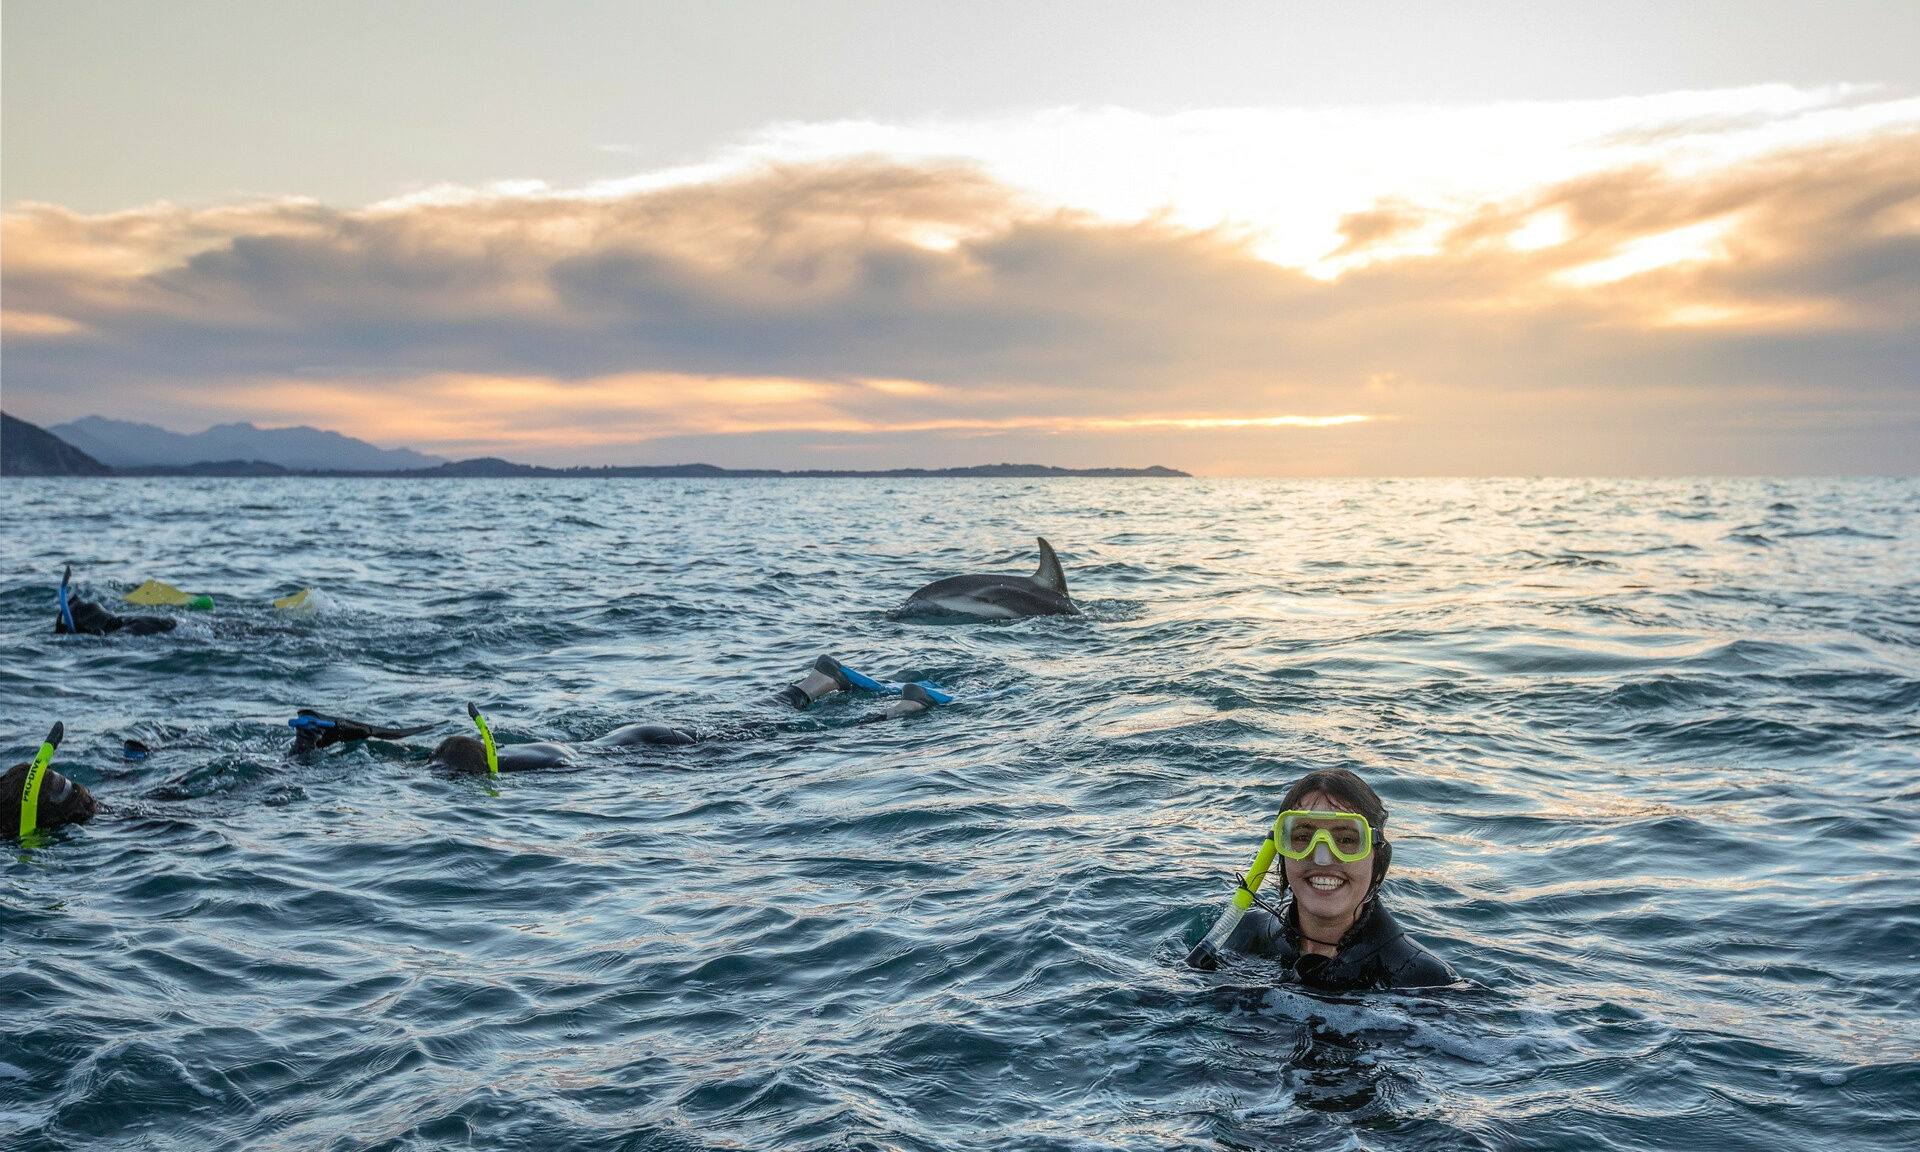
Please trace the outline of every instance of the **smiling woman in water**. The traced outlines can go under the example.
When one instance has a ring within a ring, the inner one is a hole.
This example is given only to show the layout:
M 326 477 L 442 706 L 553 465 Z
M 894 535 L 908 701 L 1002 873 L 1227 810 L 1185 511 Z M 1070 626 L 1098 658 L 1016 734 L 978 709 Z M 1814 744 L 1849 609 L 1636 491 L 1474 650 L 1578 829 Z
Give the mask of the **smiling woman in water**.
M 1313 771 L 1296 782 L 1285 796 L 1273 835 L 1275 853 L 1283 859 L 1278 883 L 1291 897 L 1276 912 L 1264 904 L 1247 912 L 1224 944 L 1227 950 L 1276 959 L 1288 965 L 1290 979 L 1306 986 L 1330 990 L 1440 986 L 1459 981 L 1449 966 L 1407 935 L 1381 903 L 1379 891 L 1391 861 L 1392 849 L 1384 834 L 1388 813 L 1376 793 L 1354 773 L 1343 769 Z

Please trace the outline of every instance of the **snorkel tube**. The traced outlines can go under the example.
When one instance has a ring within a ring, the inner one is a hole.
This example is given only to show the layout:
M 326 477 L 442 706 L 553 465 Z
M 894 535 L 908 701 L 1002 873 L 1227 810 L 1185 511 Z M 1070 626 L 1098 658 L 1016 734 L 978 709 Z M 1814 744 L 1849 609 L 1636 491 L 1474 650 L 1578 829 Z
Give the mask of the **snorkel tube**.
M 485 745 L 487 759 L 488 773 L 490 777 L 498 777 L 498 762 L 496 746 L 487 723 L 471 701 L 466 706 L 468 714 L 478 727 Z
M 58 605 L 62 618 L 69 633 L 77 632 L 69 604 L 68 593 L 68 587 L 71 575 L 71 566 L 67 565 L 65 569 L 58 591 Z
M 26 775 L 22 792 L 18 834 L 23 839 L 33 834 L 37 828 L 37 808 L 43 778 L 56 749 L 64 737 L 64 723 L 56 722 L 40 748 Z
M 1205 937 L 1195 946 L 1186 959 L 1187 966 L 1202 971 L 1212 971 L 1218 968 L 1218 953 L 1255 899 L 1255 891 L 1263 881 L 1274 860 L 1280 835 L 1280 817 L 1276 821 L 1261 845 L 1253 861 L 1227 905 Z

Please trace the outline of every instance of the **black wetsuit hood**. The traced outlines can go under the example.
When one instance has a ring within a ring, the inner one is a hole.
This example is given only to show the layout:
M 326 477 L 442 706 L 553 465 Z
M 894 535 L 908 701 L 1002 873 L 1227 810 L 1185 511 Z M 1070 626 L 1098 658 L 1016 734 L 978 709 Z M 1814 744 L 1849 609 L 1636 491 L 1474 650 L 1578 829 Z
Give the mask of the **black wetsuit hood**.
M 1279 916 L 1258 907 L 1247 912 L 1225 944 L 1228 950 L 1275 959 L 1288 967 L 1286 981 L 1310 988 L 1331 991 L 1442 986 L 1457 983 L 1459 978 L 1445 963 L 1408 935 L 1376 896 L 1367 902 L 1356 922 L 1340 940 L 1334 957 L 1300 953 L 1301 936 L 1293 903 L 1289 900 Z
M 123 616 L 115 614 L 93 603 L 72 598 L 67 606 L 73 622 L 70 628 L 65 615 L 56 612 L 53 631 L 57 634 L 74 634 L 105 635 L 120 632 L 144 636 L 173 630 L 178 622 L 172 618 L 160 616 Z
M 38 827 L 47 830 L 74 823 L 84 823 L 97 813 L 98 805 L 88 788 L 49 767 L 42 778 L 35 818 Z M 21 805 L 30 763 L 22 762 L 11 767 L 0 775 L 0 838 L 18 837 Z

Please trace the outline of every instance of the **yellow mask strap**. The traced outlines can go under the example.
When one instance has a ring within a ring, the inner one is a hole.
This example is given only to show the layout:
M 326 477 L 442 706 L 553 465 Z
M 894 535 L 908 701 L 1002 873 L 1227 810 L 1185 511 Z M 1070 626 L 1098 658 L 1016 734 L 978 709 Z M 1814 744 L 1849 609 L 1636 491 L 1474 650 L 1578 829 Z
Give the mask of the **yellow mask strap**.
M 44 776 L 56 749 L 64 737 L 64 723 L 56 722 L 40 748 L 25 777 L 21 801 L 18 836 L 25 838 L 37 830 L 37 811 L 39 796 Z
M 470 701 L 467 705 L 467 711 L 478 727 L 485 745 L 489 775 L 494 777 L 498 774 L 496 745 L 486 721 Z

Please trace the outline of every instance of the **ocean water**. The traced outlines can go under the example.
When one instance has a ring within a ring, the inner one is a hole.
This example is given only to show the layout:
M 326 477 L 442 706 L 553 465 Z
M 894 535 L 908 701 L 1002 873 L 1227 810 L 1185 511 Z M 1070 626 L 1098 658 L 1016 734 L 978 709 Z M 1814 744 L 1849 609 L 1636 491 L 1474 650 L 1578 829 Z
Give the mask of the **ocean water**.
M 69 731 L 55 765 L 97 791 L 101 815 L 0 861 L 0 1145 L 8 1149 L 1166 1149 L 1910 1149 L 1920 1131 L 1920 483 L 1912 480 L 1054 481 L 13 481 L 0 488 L 0 764 L 26 759 L 55 719 Z M 1469 981 L 1455 991 L 1317 997 L 1284 988 L 1258 959 L 1196 974 L 1180 960 L 1217 913 L 1293 777 L 1330 765 L 1359 770 L 1386 798 L 1397 851 L 1387 897 L 1407 927 Z M 885 614 L 924 581 L 963 571 L 1031 572 L 1036 533 L 1057 545 L 1084 616 L 985 624 L 893 622 Z M 695 727 L 698 747 L 583 751 L 569 770 L 480 781 L 428 769 L 434 739 L 467 732 L 470 699 L 505 741 L 586 739 L 635 719 Z M 91 599 L 155 576 L 219 603 L 158 638 L 54 637 L 53 590 L 64 562 Z M 839 698 L 801 714 L 763 703 L 825 651 L 879 677 L 936 679 L 961 698 L 939 712 L 878 723 L 873 699 Z M 287 720 L 301 706 L 439 730 L 289 758 Z M 267 602 L 304 585 L 321 591 L 324 611 L 289 618 Z M 129 736 L 155 748 L 144 763 L 119 758 Z

